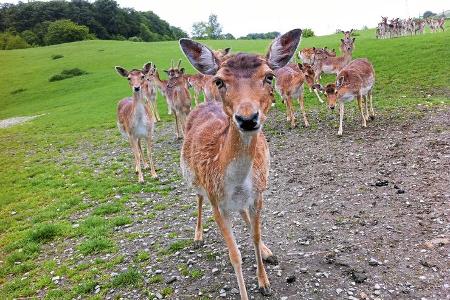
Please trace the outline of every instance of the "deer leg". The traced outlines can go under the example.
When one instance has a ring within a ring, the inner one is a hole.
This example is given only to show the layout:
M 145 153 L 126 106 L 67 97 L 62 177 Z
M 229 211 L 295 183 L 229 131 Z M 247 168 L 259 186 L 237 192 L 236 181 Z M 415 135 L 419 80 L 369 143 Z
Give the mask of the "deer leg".
M 296 126 L 296 122 L 294 109 L 293 104 L 292 98 L 289 95 L 286 100 L 287 100 L 287 104 L 289 108 L 290 120 L 291 124 L 291 128 L 295 128 Z
M 137 139 L 138 146 L 140 157 L 143 163 L 143 168 L 144 170 L 149 168 L 149 166 L 147 162 L 145 161 L 145 157 L 143 152 L 140 139 Z
M 318 89 L 313 89 L 314 92 L 318 99 L 320 103 L 324 103 L 324 102 L 321 98 L 317 90 Z
M 153 112 L 154 112 L 154 115 L 156 119 L 156 121 L 161 121 L 159 113 L 157 109 L 157 101 L 156 97 L 149 103 L 151 103 Z
M 194 248 L 200 248 L 203 244 L 203 235 L 202 218 L 202 214 L 203 196 L 198 194 L 197 195 L 197 207 L 198 211 L 197 216 L 197 221 L 195 231 L 194 244 Z
M 138 175 L 138 179 L 139 183 L 143 183 L 144 181 L 140 162 L 141 158 L 140 157 L 140 153 L 138 139 L 133 137 L 130 137 L 130 142 L 133 154 L 134 154 L 135 160 L 135 168 Z
M 344 102 L 342 101 L 340 101 L 339 104 L 340 121 L 339 125 L 338 134 L 340 136 L 342 135 L 343 131 L 343 124 L 344 108 Z
M 158 177 L 157 176 L 154 164 L 152 158 L 152 139 L 151 132 L 149 132 L 149 135 L 146 140 L 147 140 L 147 155 L 150 166 L 150 172 L 152 177 L 154 178 Z M 148 166 L 147 167 L 148 169 Z
M 362 120 L 362 126 L 365 127 L 367 126 L 365 117 L 363 109 L 362 97 L 360 93 L 357 97 L 358 106 L 361 114 Z
M 375 119 L 375 116 L 373 106 L 373 97 L 372 90 L 369 91 L 370 108 L 370 119 L 373 120 Z
M 290 110 L 288 105 L 288 101 L 286 96 L 282 96 L 283 103 L 285 104 L 286 110 L 287 122 L 290 122 L 291 120 Z
M 261 220 L 262 200 L 263 202 L 262 194 L 258 193 L 255 203 L 255 205 L 250 211 L 250 216 L 252 227 L 252 233 L 257 265 L 257 273 L 258 283 L 260 291 L 263 295 L 271 295 L 270 284 L 267 274 L 265 270 L 262 258 L 263 258 L 261 248 Z
M 270 264 L 277 265 L 278 263 L 278 259 L 271 251 L 263 242 L 262 239 L 260 243 L 261 252 L 263 260 L 269 263 Z M 247 226 L 252 230 L 252 223 L 251 223 L 249 214 L 248 210 L 241 210 L 240 213 Z
M 231 228 L 228 217 L 225 213 L 221 213 L 218 207 L 214 205 L 213 208 L 213 212 L 215 220 L 223 236 L 228 248 L 230 260 L 235 272 L 239 287 L 240 294 L 241 296 L 241 300 L 248 300 L 248 297 L 245 285 L 242 271 L 242 267 L 241 254 L 238 248 L 233 234 Z
M 198 106 L 198 101 L 199 93 L 201 92 L 194 91 L 194 98 L 195 106 Z
M 365 118 L 367 122 L 369 119 L 369 111 L 368 106 L 369 98 L 368 94 L 363 97 L 364 101 L 365 109 Z
M 307 118 L 305 109 L 304 104 L 304 97 L 302 92 L 299 98 L 299 101 L 300 107 L 302 114 L 304 122 L 305 127 L 309 127 L 309 124 Z
M 179 131 L 179 126 L 178 121 L 179 123 L 178 117 L 176 112 L 174 112 L 175 120 L 176 137 L 178 139 L 180 138 Z

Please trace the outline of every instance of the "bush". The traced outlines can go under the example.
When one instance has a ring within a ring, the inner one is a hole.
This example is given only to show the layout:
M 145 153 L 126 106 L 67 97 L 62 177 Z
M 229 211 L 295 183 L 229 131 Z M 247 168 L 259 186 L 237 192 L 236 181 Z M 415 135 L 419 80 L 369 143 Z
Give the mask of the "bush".
M 29 45 L 33 45 L 34 46 L 39 44 L 39 40 L 38 36 L 32 31 L 30 30 L 26 30 L 22 32 L 21 31 L 20 35 Z
M 21 37 L 17 35 L 15 35 L 9 32 L 5 32 L 7 33 L 0 33 L 0 50 L 4 50 L 21 49 L 30 47 L 30 45 Z
M 82 25 L 78 25 L 73 22 L 69 20 L 60 20 L 49 23 L 48 30 L 45 36 L 45 40 L 46 44 L 50 45 L 71 42 L 85 40 L 90 38 L 89 31 L 88 27 Z
M 52 76 L 49 78 L 49 82 L 59 81 L 62 80 L 77 76 L 81 76 L 89 73 L 85 71 L 77 68 L 72 68 L 74 69 L 67 69 L 63 70 L 60 74 L 56 74 Z
M 305 38 L 312 37 L 316 36 L 315 35 L 312 29 L 308 28 L 305 28 L 302 32 L 302 36 Z
M 52 55 L 51 58 L 54 60 L 59 59 L 64 57 L 65 56 L 58 54 L 54 54 L 56 55 Z
M 127 40 L 134 42 L 142 42 L 142 39 L 136 36 L 132 36 L 134 37 L 131 37 Z

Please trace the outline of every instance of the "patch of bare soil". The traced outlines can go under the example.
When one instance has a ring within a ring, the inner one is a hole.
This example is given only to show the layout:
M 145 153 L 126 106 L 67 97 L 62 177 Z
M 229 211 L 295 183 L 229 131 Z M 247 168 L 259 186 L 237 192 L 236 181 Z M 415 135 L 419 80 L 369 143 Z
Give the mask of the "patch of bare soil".
M 279 266 L 265 264 L 273 292 L 271 297 L 264 297 L 258 292 L 254 251 L 249 232 L 240 218 L 235 216 L 234 231 L 242 253 L 244 276 L 250 298 L 255 299 L 450 299 L 449 237 L 450 195 L 450 107 L 443 106 L 430 110 L 424 108 L 419 114 L 398 112 L 380 115 L 365 128 L 361 128 L 358 113 L 349 111 L 344 124 L 344 136 L 337 137 L 337 117 L 331 114 L 324 118 L 311 113 L 310 122 L 318 127 L 288 129 L 284 114 L 273 109 L 265 128 L 271 151 L 270 187 L 265 196 L 265 206 L 263 214 L 263 240 L 278 258 Z M 200 295 L 216 299 L 239 299 L 237 284 L 225 245 L 211 216 L 209 205 L 204 208 L 205 231 L 204 235 L 205 245 L 198 250 L 190 246 L 179 249 L 175 246 L 193 240 L 197 199 L 181 180 L 177 154 L 182 142 L 174 140 L 173 124 L 158 124 L 155 154 L 160 183 L 172 186 L 165 197 L 160 193 L 140 193 L 126 203 L 132 212 L 134 222 L 117 232 L 118 255 L 125 255 L 124 261 L 111 270 L 112 276 L 136 265 L 137 252 L 144 250 L 150 252 L 150 259 L 140 264 L 144 277 L 143 287 L 110 289 L 105 296 L 108 300 L 119 296 L 128 299 L 142 299 L 153 293 L 159 297 L 164 288 L 173 287 L 172 299 L 197 299 Z M 154 275 L 161 275 L 164 282 L 151 282 Z

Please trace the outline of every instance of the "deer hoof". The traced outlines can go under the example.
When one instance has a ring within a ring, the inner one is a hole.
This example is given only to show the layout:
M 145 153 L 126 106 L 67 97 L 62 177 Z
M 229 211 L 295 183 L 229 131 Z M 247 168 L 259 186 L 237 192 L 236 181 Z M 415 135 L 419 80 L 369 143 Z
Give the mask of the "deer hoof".
M 260 293 L 264 296 L 270 296 L 272 295 L 272 291 L 269 284 L 268 286 L 264 287 L 259 287 L 259 289 Z
M 371 117 L 370 115 L 370 120 L 374 120 L 375 118 L 375 116 L 373 114 Z
M 194 240 L 193 247 L 194 249 L 198 249 L 202 247 L 204 245 L 204 241 L 202 240 Z
M 273 255 L 270 256 L 264 259 L 265 262 L 272 265 L 278 265 L 279 262 L 277 256 Z

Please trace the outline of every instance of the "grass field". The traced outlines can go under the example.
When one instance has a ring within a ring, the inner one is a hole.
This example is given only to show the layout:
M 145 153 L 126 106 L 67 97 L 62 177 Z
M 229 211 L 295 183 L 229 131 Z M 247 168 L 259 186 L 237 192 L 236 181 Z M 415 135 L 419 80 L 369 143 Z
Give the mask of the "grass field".
M 127 83 L 115 73 L 113 66 L 120 65 L 129 69 L 140 67 L 147 61 L 153 61 L 160 70 L 168 67 L 171 59 L 181 58 L 188 73 L 194 73 L 175 42 L 141 43 L 114 41 L 88 41 L 46 47 L 0 52 L 0 119 L 18 116 L 43 115 L 27 123 L 0 130 L 0 298 L 45 297 L 50 299 L 71 298 L 78 296 L 102 298 L 102 293 L 109 288 L 125 286 L 138 286 L 142 279 L 139 272 L 131 269 L 111 279 L 109 270 L 124 258 L 115 254 L 114 259 L 98 258 L 94 254 L 117 253 L 115 238 L 122 227 L 134 221 L 125 203 L 136 194 L 154 192 L 164 196 L 178 178 L 168 178 L 164 181 L 151 180 L 147 175 L 145 185 L 138 185 L 132 169 L 130 155 L 121 153 L 107 169 L 98 170 L 102 163 L 89 149 L 120 143 L 125 148 L 129 146 L 117 134 L 104 134 L 115 129 L 116 102 L 130 93 Z M 440 33 L 376 41 L 373 29 L 359 32 L 353 57 L 367 57 L 374 65 L 377 76 L 374 95 L 374 105 L 379 112 L 399 109 L 414 110 L 417 104 L 438 105 L 450 103 L 450 29 L 447 22 L 447 31 Z M 265 52 L 270 41 L 204 41 L 213 48 L 232 47 L 233 51 Z M 73 261 L 55 262 L 52 258 L 50 249 L 62 249 L 66 240 L 74 241 L 77 255 Z M 299 47 L 324 46 L 338 49 L 340 34 L 304 39 Z M 71 68 L 79 68 L 89 74 L 59 81 L 49 82 L 51 76 Z M 306 109 L 326 111 L 308 91 Z M 171 121 L 172 117 L 167 115 L 165 99 L 158 97 L 159 109 L 164 121 Z M 186 247 L 188 243 L 174 243 L 168 248 L 159 250 L 170 253 Z M 148 258 L 143 251 L 136 258 L 136 267 Z M 173 201 L 169 200 L 154 207 L 155 214 Z M 125 165 L 125 176 L 110 176 L 122 170 Z M 178 159 L 178 153 L 167 153 L 171 159 Z M 66 281 L 63 288 L 57 283 L 63 276 Z M 97 294 L 92 293 L 100 282 L 102 287 Z M 83 154 L 81 157 L 72 155 L 74 149 Z M 323 82 L 334 80 L 330 75 Z M 161 279 L 156 277 L 151 279 L 158 283 Z M 55 55 L 63 55 L 57 59 L 51 59 Z M 170 289 L 161 294 L 170 295 Z

